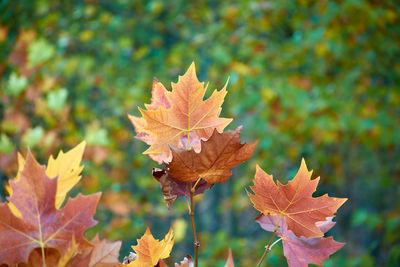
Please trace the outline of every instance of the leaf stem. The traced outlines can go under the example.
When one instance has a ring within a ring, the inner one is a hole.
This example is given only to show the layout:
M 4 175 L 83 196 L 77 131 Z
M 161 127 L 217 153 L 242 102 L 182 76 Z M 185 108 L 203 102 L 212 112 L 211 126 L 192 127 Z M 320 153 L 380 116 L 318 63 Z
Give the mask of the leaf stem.
M 201 179 L 201 177 L 199 177 L 192 188 L 191 187 L 191 192 L 192 190 L 194 195 L 195 190 L 197 186 L 197 185 Z
M 191 188 L 190 193 L 190 215 L 192 228 L 194 244 L 195 256 L 195 267 L 198 267 L 198 252 L 200 245 L 200 243 L 197 238 L 195 223 L 194 214 L 194 196 L 195 188 L 197 184 L 197 181 L 196 184 Z M 199 178 L 198 182 L 200 180 Z
M 282 238 L 277 239 L 274 243 L 272 243 L 269 249 L 271 250 L 273 246 L 275 246 L 278 242 L 282 240 Z
M 42 242 L 40 245 L 41 249 L 42 259 L 42 266 L 45 267 L 46 267 L 46 263 L 45 254 L 44 245 Z
M 264 259 L 271 249 L 273 245 L 274 245 L 279 241 L 282 239 L 279 239 L 272 244 L 273 238 L 274 238 L 279 227 L 279 224 L 282 217 L 282 215 L 280 215 L 280 216 L 277 223 L 275 227 L 272 235 L 269 241 L 267 246 L 264 248 L 266 248 L 264 253 L 259 261 L 257 265 L 257 267 L 260 267 Z

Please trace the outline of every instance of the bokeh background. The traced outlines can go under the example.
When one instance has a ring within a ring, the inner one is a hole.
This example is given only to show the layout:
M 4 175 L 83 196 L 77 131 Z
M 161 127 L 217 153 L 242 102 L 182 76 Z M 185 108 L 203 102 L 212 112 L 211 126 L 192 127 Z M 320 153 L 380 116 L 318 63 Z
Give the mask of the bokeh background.
M 70 194 L 104 192 L 96 216 L 100 223 L 87 233 L 92 237 L 96 231 L 109 240 L 123 240 L 121 258 L 129 253 L 130 248 L 149 226 L 155 236 L 161 238 L 173 223 L 176 234 L 176 243 L 169 263 L 180 260 L 188 253 L 193 255 L 192 236 L 184 199 L 179 199 L 169 211 L 162 197 L 159 184 L 151 177 L 151 168 L 158 165 L 142 153 L 147 145 L 133 138 L 135 134 L 126 114 L 139 115 L 137 107 L 150 102 L 152 80 L 155 75 L 167 88 L 195 61 L 199 79 L 210 82 L 209 89 L 221 88 L 229 77 L 228 95 L 223 106 L 223 116 L 235 118 L 228 130 L 243 124 L 242 139 L 249 142 L 259 139 L 259 144 L 252 158 L 234 170 L 233 176 L 224 184 L 218 184 L 197 199 L 197 221 L 201 244 L 200 257 L 201 266 L 223 266 L 230 246 L 237 266 L 253 266 L 262 254 L 270 234 L 263 231 L 253 220 L 257 215 L 244 190 L 252 184 L 256 163 L 284 183 L 293 177 L 303 156 L 316 176 L 322 176 L 316 196 L 328 193 L 332 196 L 350 198 L 337 214 L 337 225 L 328 233 L 347 245 L 325 262 L 325 266 L 397 266 L 400 262 L 400 78 L 400 34 L 399 3 L 395 1 L 369 1 L 353 0 L 331 1 L 196 1 L 172 0 L 168 1 L 92 0 L 81 1 L 41 0 L 1 0 L 0 5 L 0 177 L 3 185 L 16 174 L 16 150 L 26 153 L 29 147 L 43 164 L 60 149 L 69 150 L 83 140 L 87 141 L 82 182 Z M 270 266 L 287 266 L 279 244 L 267 257 Z

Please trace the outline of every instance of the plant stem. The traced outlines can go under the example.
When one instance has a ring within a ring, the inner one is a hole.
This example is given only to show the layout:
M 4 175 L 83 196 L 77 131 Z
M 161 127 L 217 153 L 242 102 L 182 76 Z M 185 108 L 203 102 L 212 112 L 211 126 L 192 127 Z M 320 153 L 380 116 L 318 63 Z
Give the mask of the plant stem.
M 264 253 L 259 261 L 257 265 L 257 267 L 260 267 L 264 259 L 269 252 L 271 248 L 271 246 L 273 239 L 274 238 L 279 227 L 279 224 L 282 217 L 282 214 L 279 218 L 277 223 L 275 227 L 272 235 L 267 245 Z M 279 238 L 278 242 L 280 240 Z
M 191 188 L 190 193 L 190 214 L 192 229 L 194 242 L 195 256 L 195 267 L 198 267 L 198 252 L 200 245 L 199 241 L 197 239 L 196 229 L 195 225 L 194 212 L 194 194 L 197 183 L 196 183 L 194 187 Z

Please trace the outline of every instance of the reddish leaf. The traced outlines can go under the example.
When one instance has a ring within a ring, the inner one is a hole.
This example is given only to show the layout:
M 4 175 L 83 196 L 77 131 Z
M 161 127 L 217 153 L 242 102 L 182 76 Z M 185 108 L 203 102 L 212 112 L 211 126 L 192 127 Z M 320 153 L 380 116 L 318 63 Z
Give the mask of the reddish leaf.
M 176 180 L 184 182 L 196 182 L 200 177 L 209 184 L 220 183 L 225 182 L 232 174 L 231 168 L 238 165 L 247 160 L 251 157 L 258 142 L 256 142 L 249 144 L 241 144 L 240 135 L 241 127 L 239 127 L 232 131 L 228 131 L 222 134 L 214 130 L 213 135 L 206 141 L 201 141 L 201 151 L 198 153 L 192 150 L 187 150 L 175 147 L 171 147 L 173 157 L 171 162 L 167 166 L 169 175 Z
M 326 237 L 306 238 L 302 237 L 298 238 L 290 231 L 283 235 L 282 238 L 284 253 L 290 267 L 306 267 L 310 264 L 315 264 L 321 266 L 324 259 L 328 259 L 330 255 L 334 253 L 346 244 L 334 241 L 332 237 Z
M 118 260 L 120 247 L 121 247 L 121 241 L 113 242 L 108 242 L 105 240 L 100 240 L 97 234 L 91 241 L 94 247 L 89 247 L 85 249 L 80 253 L 75 256 L 72 260 L 68 262 L 67 267 L 81 266 L 94 267 L 112 267 L 116 266 L 119 262 Z
M 333 217 L 336 210 L 348 199 L 342 198 L 334 198 L 324 195 L 313 199 L 312 195 L 316 188 L 319 181 L 319 177 L 311 181 L 311 172 L 308 171 L 304 160 L 303 159 L 300 168 L 296 176 L 287 185 L 283 185 L 278 181 L 276 186 L 272 176 L 267 174 L 258 165 L 257 167 L 254 184 L 251 188 L 254 194 L 248 193 L 249 196 L 256 209 L 266 215 L 280 215 L 285 221 L 288 227 L 296 236 L 313 237 L 319 237 L 323 236 L 323 232 L 314 224 L 319 221 L 325 221 L 327 217 Z
M 234 267 L 234 263 L 232 255 L 232 253 L 231 249 L 229 249 L 228 256 L 225 266 L 226 267 Z
M 78 145 L 69 151 L 65 153 L 63 151 L 59 151 L 58 156 L 54 159 L 52 155 L 49 158 L 46 170 L 46 175 L 51 178 L 57 177 L 56 209 L 59 209 L 65 199 L 66 195 L 70 190 L 74 186 L 80 181 L 81 177 L 80 173 L 84 167 L 80 165 L 82 159 L 84 150 L 86 145 L 85 140 Z M 20 174 L 24 167 L 25 161 L 22 155 L 18 152 L 18 171 L 14 181 L 18 181 Z M 14 215 L 21 218 L 19 211 L 17 210 L 12 202 L 10 202 L 9 206 Z M 8 192 L 11 197 L 12 195 L 12 189 L 8 186 L 4 187 Z
M 153 87 L 153 93 L 152 104 L 146 106 L 147 110 L 139 109 L 144 119 L 130 116 L 130 118 L 140 139 L 151 145 L 149 149 L 144 152 L 159 162 L 169 162 L 171 159 L 171 153 L 168 145 L 172 145 L 178 147 L 182 147 L 181 140 L 181 136 L 189 136 L 189 139 L 208 139 L 216 128 L 220 133 L 231 121 L 231 119 L 219 118 L 223 101 L 226 94 L 226 85 L 221 91 L 214 91 L 212 95 L 207 100 L 203 100 L 206 89 L 203 83 L 199 82 L 196 75 L 194 63 L 192 63 L 188 70 L 184 75 L 179 77 L 178 83 L 172 83 L 172 91 L 166 91 L 164 87 L 158 83 Z
M 291 231 L 287 231 L 281 235 L 283 244 L 284 254 L 287 259 L 288 263 L 290 267 L 306 267 L 310 264 L 314 264 L 322 266 L 322 261 L 328 259 L 330 255 L 334 253 L 346 244 L 334 241 L 332 237 L 320 237 L 312 238 L 296 237 Z M 321 231 L 325 233 L 335 225 L 335 222 L 332 222 L 332 218 L 329 218 L 327 221 L 317 222 L 316 225 Z
M 178 198 L 182 196 L 190 196 L 191 185 L 190 181 L 189 183 L 178 181 L 169 176 L 166 171 L 158 168 L 153 168 L 153 175 L 155 179 L 160 182 L 161 186 L 162 193 L 167 203 L 167 206 L 170 207 L 174 201 Z M 194 196 L 202 193 L 207 189 L 213 187 L 202 179 L 197 185 L 195 189 Z
M 45 167 L 39 165 L 30 153 L 28 153 L 25 165 L 18 181 L 9 181 L 14 194 L 9 198 L 22 215 L 21 219 L 13 215 L 7 203 L 0 204 L 0 253 L 0 263 L 6 263 L 10 265 L 28 261 L 29 254 L 34 249 L 40 247 L 51 248 L 49 247 L 57 248 L 63 256 L 70 247 L 70 242 L 74 239 L 82 248 L 86 247 L 90 244 L 83 236 L 84 231 L 97 223 L 92 218 L 96 208 L 100 193 L 87 196 L 78 195 L 75 199 L 69 199 L 65 206 L 57 211 L 55 204 L 55 200 L 57 188 L 57 178 L 51 179 L 45 175 Z
M 343 247 L 346 244 L 334 241 L 332 237 L 321 237 L 309 238 L 301 237 L 299 238 L 294 235 L 292 231 L 288 230 L 285 222 L 282 218 L 279 222 L 279 229 L 278 227 L 277 235 L 282 238 L 284 253 L 290 267 L 306 267 L 310 264 L 314 264 L 322 266 L 322 261 L 328 258 L 332 254 Z M 262 214 L 254 220 L 265 230 L 273 232 L 275 227 L 278 223 L 279 215 L 271 215 L 267 216 Z M 336 223 L 332 221 L 332 217 L 330 217 L 325 221 L 316 222 L 316 226 L 324 233 L 330 230 Z

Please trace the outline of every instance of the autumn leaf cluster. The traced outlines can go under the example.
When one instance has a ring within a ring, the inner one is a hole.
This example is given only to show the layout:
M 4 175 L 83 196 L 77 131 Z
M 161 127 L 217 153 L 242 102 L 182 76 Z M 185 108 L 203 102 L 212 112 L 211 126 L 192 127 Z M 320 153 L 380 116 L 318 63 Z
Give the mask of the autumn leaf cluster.
M 142 117 L 128 115 L 136 131 L 136 138 L 151 146 L 144 153 L 154 160 L 165 165 L 163 169 L 153 170 L 154 177 L 161 183 L 163 194 L 169 206 L 180 196 L 189 196 L 192 187 L 196 196 L 217 183 L 227 182 L 232 173 L 231 169 L 249 159 L 253 153 L 257 143 L 242 144 L 240 138 L 241 127 L 228 131 L 222 132 L 233 119 L 220 118 L 221 108 L 226 93 L 228 80 L 222 90 L 214 90 L 209 98 L 203 100 L 207 87 L 197 79 L 194 62 L 192 63 L 186 73 L 178 78 L 178 83 L 171 83 L 172 91 L 168 91 L 157 79 L 153 80 L 151 104 L 145 104 L 146 109 L 139 108 Z
M 19 168 L 15 178 L 10 180 L 6 187 L 9 197 L 0 207 L 0 264 L 11 266 L 79 266 L 86 267 L 129 266 L 134 267 L 167 266 L 163 259 L 170 257 L 174 243 L 174 234 L 171 228 L 162 241 L 155 239 L 148 228 L 121 264 L 118 260 L 121 241 L 112 242 L 100 239 L 97 235 L 89 241 L 85 236 L 85 231 L 97 223 L 93 218 L 101 192 L 86 196 L 79 194 L 74 198 L 67 198 L 69 192 L 80 180 L 83 166 L 80 166 L 86 143 L 83 142 L 67 153 L 61 151 L 55 159 L 51 155 L 46 166 L 40 165 L 29 150 L 25 158 L 18 153 Z M 127 115 L 135 128 L 137 138 L 150 146 L 144 153 L 161 165 L 152 171 L 153 177 L 160 183 L 162 194 L 169 209 L 178 197 L 190 198 L 188 208 L 191 218 L 195 249 L 195 257 L 188 255 L 174 266 L 197 266 L 199 241 L 196 236 L 194 221 L 193 197 L 212 187 L 217 183 L 224 183 L 231 177 L 233 168 L 247 161 L 253 153 L 259 141 L 243 144 L 240 138 L 242 125 L 233 130 L 225 130 L 232 120 L 220 117 L 222 104 L 227 93 L 227 82 L 221 90 L 214 90 L 209 98 L 204 99 L 207 87 L 197 79 L 194 62 L 187 72 L 171 85 L 173 90 L 168 91 L 157 79 L 153 80 L 151 104 L 145 104 L 145 109 L 138 108 L 142 117 Z M 303 267 L 313 264 L 319 265 L 333 253 L 345 245 L 324 236 L 336 223 L 332 221 L 337 210 L 347 199 L 325 196 L 313 197 L 320 178 L 311 179 L 312 172 L 308 171 L 304 158 L 295 177 L 284 186 L 257 166 L 253 185 L 247 193 L 256 210 L 261 213 L 255 220 L 263 229 L 273 233 L 259 264 L 277 242 L 282 241 L 284 254 L 290 267 Z M 233 256 L 230 250 L 225 266 L 234 266 Z M 274 236 L 280 238 L 272 244 Z
M 210 188 L 216 183 L 223 183 L 227 181 L 232 173 L 231 169 L 249 159 L 258 143 L 241 144 L 240 135 L 242 127 L 223 132 L 226 126 L 230 123 L 232 119 L 220 118 L 221 108 L 226 92 L 227 83 L 220 91 L 215 90 L 208 99 L 204 100 L 206 86 L 198 81 L 193 62 L 186 73 L 178 79 L 177 83 L 171 83 L 172 91 L 168 91 L 157 79 L 153 79 L 153 86 L 151 104 L 145 104 L 146 109 L 139 108 L 142 118 L 128 115 L 136 131 L 136 138 L 151 146 L 143 153 L 159 163 L 164 163 L 164 168 L 153 169 L 153 176 L 161 183 L 161 190 L 169 207 L 178 197 L 189 196 L 191 192 L 199 194 Z M 306 266 L 310 263 L 321 265 L 323 260 L 339 249 L 344 245 L 323 236 L 334 224 L 331 220 L 339 207 L 344 203 L 347 199 L 333 198 L 326 195 L 315 198 L 311 197 L 319 183 L 319 178 L 311 180 L 311 172 L 308 171 L 304 159 L 295 178 L 286 185 L 274 182 L 272 177 L 264 172 L 257 166 L 254 184 L 251 188 L 254 194 L 248 193 L 254 207 L 263 214 L 255 219 L 266 230 L 278 235 L 282 241 L 285 255 L 290 266 Z M 270 225 L 266 228 L 266 219 Z

